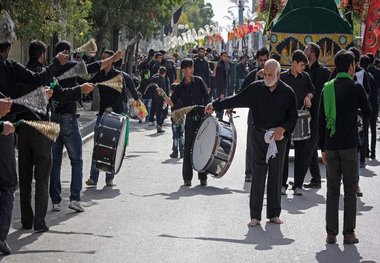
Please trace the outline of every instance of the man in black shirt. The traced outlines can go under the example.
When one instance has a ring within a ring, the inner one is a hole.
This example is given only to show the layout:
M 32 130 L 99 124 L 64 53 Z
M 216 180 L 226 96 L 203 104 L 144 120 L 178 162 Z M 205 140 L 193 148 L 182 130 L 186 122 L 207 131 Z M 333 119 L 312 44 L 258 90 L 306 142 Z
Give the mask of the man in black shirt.
M 60 211 L 62 208 L 60 204 L 62 200 L 61 195 L 61 167 L 63 156 L 63 147 L 66 148 L 70 160 L 71 168 L 70 201 L 68 208 L 82 213 L 84 209 L 81 204 L 80 191 L 82 190 L 83 172 L 82 145 L 82 140 L 77 119 L 76 109 L 76 103 L 81 97 L 80 91 L 69 101 L 56 101 L 53 96 L 52 104 L 52 121 L 56 122 L 60 124 L 60 134 L 53 146 L 53 164 L 50 176 L 50 187 L 49 192 L 53 205 L 53 211 Z M 64 70 L 59 71 L 55 76 L 59 79 L 59 85 L 65 88 L 71 88 L 78 85 L 79 79 L 75 74 L 67 78 L 61 77 L 65 72 L 78 64 L 78 61 L 70 61 L 64 66 Z M 95 73 L 110 65 L 121 58 L 121 50 L 112 57 L 86 65 L 88 73 Z M 71 45 L 66 41 L 59 41 L 55 48 L 55 52 L 64 52 L 70 55 Z
M 205 58 L 205 48 L 203 47 L 199 47 L 198 50 L 198 56 L 194 61 L 194 75 L 197 76 L 201 77 L 207 86 L 207 88 L 210 88 L 210 70 L 208 61 Z
M 321 177 L 319 165 L 318 160 L 317 142 L 318 138 L 318 126 L 317 122 L 318 118 L 318 109 L 320 100 L 320 96 L 323 88 L 324 83 L 328 81 L 330 77 L 330 71 L 323 65 L 319 63 L 318 59 L 319 59 L 320 50 L 320 46 L 310 41 L 305 48 L 304 52 L 308 59 L 309 62 L 304 71 L 308 73 L 315 88 L 315 92 L 314 96 L 312 100 L 312 106 L 310 111 L 311 117 L 310 127 L 312 131 L 310 140 L 308 142 L 309 145 L 305 146 L 307 150 L 310 149 L 310 154 L 304 157 L 306 163 L 310 163 L 309 165 L 311 177 L 311 180 L 309 184 L 304 184 L 304 188 L 321 188 Z M 303 169 L 308 169 L 307 165 Z
M 281 73 L 280 79 L 290 86 L 295 92 L 297 99 L 297 109 L 300 110 L 305 106 L 309 109 L 312 105 L 311 100 L 314 96 L 315 90 L 308 74 L 304 70 L 308 62 L 307 58 L 303 51 L 297 49 L 292 56 L 292 65 L 289 70 Z M 294 195 L 302 196 L 301 190 L 306 172 L 310 162 L 305 161 L 305 156 L 310 156 L 313 150 L 307 147 L 309 139 L 305 140 L 293 141 L 295 150 L 294 167 L 294 186 L 293 184 Z M 284 165 L 284 171 L 282 185 L 282 194 L 286 194 L 288 175 L 288 168 L 290 144 L 290 140 L 289 139 L 287 146 Z
M 269 56 L 269 52 L 267 48 L 263 47 L 256 52 L 256 56 L 257 62 L 258 67 L 253 70 L 247 75 L 242 84 L 240 88 L 239 92 L 248 86 L 253 82 L 257 80 L 262 80 L 263 78 L 258 75 L 257 72 L 264 68 L 264 63 L 268 60 Z M 252 165 L 253 165 L 251 157 L 252 153 L 251 145 L 252 145 L 251 141 L 251 137 L 253 126 L 253 115 L 250 109 L 248 113 L 247 123 L 248 125 L 247 130 L 247 134 L 246 157 L 245 180 L 245 182 L 252 182 L 252 169 L 253 171 Z
M 339 225 L 338 221 L 340 190 L 342 180 L 344 187 L 344 223 L 343 228 L 344 244 L 352 244 L 360 242 L 355 236 L 356 220 L 356 180 L 358 160 L 357 147 L 359 146 L 357 120 L 358 108 L 362 110 L 363 116 L 369 118 L 371 111 L 363 86 L 353 80 L 355 72 L 354 56 L 351 51 L 341 50 L 335 55 L 335 62 L 337 73 L 337 77 L 331 81 L 325 84 L 321 97 L 318 122 L 319 128 L 319 139 L 318 143 L 322 151 L 322 160 L 326 166 L 327 172 L 326 225 L 327 236 L 326 242 L 332 244 L 336 243 L 336 236 L 339 232 Z
M 17 181 L 14 134 L 13 133 L 14 129 L 12 123 L 15 119 L 16 115 L 12 108 L 7 115 L 1 117 L 0 122 L 3 122 L 2 133 L 0 136 L 0 222 L 0 252 L 7 254 L 11 253 L 6 240 L 10 228 L 14 199 L 14 195 L 17 185 Z M 16 92 L 16 85 L 18 82 L 32 84 L 41 86 L 46 84 L 60 68 L 59 64 L 65 64 L 68 60 L 68 56 L 64 54 L 60 53 L 53 59 L 53 63 L 41 72 L 37 73 L 32 72 L 19 63 L 8 59 L 10 49 L 15 37 L 14 31 L 14 24 L 7 12 L 1 11 L 1 19 L 6 19 L 0 30 L 4 30 L 7 32 L 1 32 L 0 36 L 4 36 L 8 36 L 4 39 L 0 37 L 0 92 L 6 97 L 11 98 L 15 98 Z
M 166 117 L 166 110 L 167 104 L 165 103 L 163 98 L 157 94 L 157 92 L 152 93 L 154 94 L 153 98 L 155 107 L 156 119 L 156 123 L 157 133 L 163 133 L 166 131 L 162 129 L 162 126 Z M 167 71 L 165 67 L 160 67 L 158 71 L 158 73 L 151 77 L 150 82 L 155 84 L 160 88 L 167 94 L 169 94 L 169 90 L 167 86 L 168 83 L 166 81 L 167 77 L 166 76 Z
M 164 93 L 160 92 L 167 104 L 171 106 L 173 110 L 193 105 L 202 105 L 206 106 L 211 100 L 204 82 L 200 77 L 192 75 L 194 74 L 193 60 L 186 58 L 181 61 L 181 67 L 184 77 L 182 81 L 178 84 L 170 98 Z M 185 137 L 184 154 L 182 174 L 184 182 L 184 186 L 191 186 L 191 182 L 193 175 L 193 171 L 191 161 L 191 150 L 192 144 L 196 131 L 201 123 L 202 119 L 205 115 L 203 108 L 196 108 L 187 114 L 185 122 Z M 207 173 L 199 172 L 198 176 L 201 186 L 207 186 Z
M 208 105 L 206 109 L 210 114 L 214 109 L 218 110 L 242 107 L 249 107 L 253 114 L 253 119 L 254 127 L 251 134 L 252 146 L 253 171 L 250 198 L 250 214 L 251 220 L 247 225 L 251 227 L 260 224 L 266 177 L 268 171 L 267 200 L 267 218 L 272 222 L 280 225 L 283 221 L 279 218 L 281 211 L 281 181 L 287 140 L 290 136 L 297 120 L 296 97 L 294 91 L 287 85 L 279 79 L 281 69 L 280 65 L 276 60 L 270 59 L 264 64 L 264 81 L 257 81 L 252 84 L 235 95 L 221 100 L 219 99 Z M 278 152 L 276 156 L 267 160 L 268 143 L 263 138 L 268 131 L 273 132 L 270 139 L 275 141 Z
M 135 101 L 140 101 L 133 81 L 130 76 L 126 73 L 124 74 L 120 71 L 114 68 L 113 64 L 110 64 L 104 68 L 93 77 L 89 82 L 96 83 L 103 82 L 111 79 L 115 77 L 120 74 L 122 74 L 124 79 L 124 84 L 121 92 L 118 91 L 110 87 L 102 85 L 99 85 L 100 106 L 95 125 L 94 130 L 94 139 L 96 139 L 99 131 L 99 127 L 101 118 L 105 111 L 110 109 L 111 111 L 119 114 L 123 113 L 124 109 L 123 102 L 126 96 L 126 88 L 128 88 L 131 94 Z M 99 170 L 96 169 L 93 162 L 91 162 L 90 178 L 86 181 L 86 185 L 91 186 L 96 186 L 98 181 L 99 175 Z M 105 181 L 107 186 L 117 186 L 113 181 L 115 175 L 111 173 L 106 173 Z M 102 52 L 101 59 L 105 60 L 114 56 L 115 52 L 107 49 Z

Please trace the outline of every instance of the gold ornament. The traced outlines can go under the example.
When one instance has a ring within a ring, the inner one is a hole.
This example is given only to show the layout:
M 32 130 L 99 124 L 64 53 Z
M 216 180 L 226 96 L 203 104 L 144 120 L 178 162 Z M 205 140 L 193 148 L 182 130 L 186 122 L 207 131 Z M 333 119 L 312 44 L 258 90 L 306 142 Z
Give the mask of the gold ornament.
M 97 51 L 97 46 L 94 38 L 91 38 L 90 40 L 81 46 L 74 50 L 78 53 L 96 53 Z
M 45 121 L 33 121 L 23 120 L 22 122 L 34 128 L 49 139 L 54 142 L 55 142 L 59 135 L 60 131 L 60 126 L 58 123 Z
M 109 87 L 121 93 L 123 88 L 123 78 L 122 74 L 118 74 L 117 76 L 113 78 L 106 81 L 100 82 L 95 84 L 95 87 L 101 85 Z
M 171 117 L 176 125 L 180 125 L 183 121 L 185 118 L 186 114 L 187 114 L 194 109 L 198 105 L 192 105 L 194 106 L 189 106 L 181 108 L 176 110 L 171 113 Z

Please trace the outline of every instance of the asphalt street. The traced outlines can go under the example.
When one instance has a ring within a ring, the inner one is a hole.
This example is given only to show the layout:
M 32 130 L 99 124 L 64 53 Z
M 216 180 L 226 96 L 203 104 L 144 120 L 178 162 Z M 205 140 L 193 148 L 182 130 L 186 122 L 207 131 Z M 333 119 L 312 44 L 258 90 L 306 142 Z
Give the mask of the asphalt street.
M 22 230 L 20 220 L 19 192 L 16 193 L 12 228 L 7 239 L 14 253 L 8 257 L 0 256 L 0 262 L 108 262 L 301 262 L 341 263 L 360 262 L 380 262 L 380 219 L 379 215 L 380 191 L 379 161 L 369 160 L 365 169 L 361 169 L 361 186 L 364 196 L 358 199 L 357 233 L 360 243 L 356 245 L 343 245 L 343 235 L 338 235 L 338 245 L 325 245 L 325 197 L 326 193 L 325 170 L 321 163 L 323 181 L 321 189 L 305 190 L 302 197 L 294 196 L 290 190 L 282 199 L 282 226 L 266 222 L 264 204 L 262 225 L 249 229 L 246 224 L 250 221 L 248 207 L 250 184 L 244 182 L 247 110 L 239 109 L 234 120 L 237 128 L 238 138 L 236 154 L 231 167 L 222 179 L 209 178 L 207 187 L 201 187 L 195 173 L 191 188 L 182 187 L 182 159 L 170 159 L 172 137 L 170 120 L 166 119 L 165 134 L 157 134 L 155 129 L 132 119 L 130 141 L 120 173 L 115 176 L 116 187 L 106 187 L 102 172 L 96 188 L 84 188 L 82 192 L 82 201 L 86 211 L 82 213 L 75 213 L 67 208 L 71 170 L 68 157 L 64 160 L 62 170 L 63 194 L 63 210 L 59 212 L 52 212 L 50 203 L 46 221 L 51 231 L 44 233 L 35 233 L 31 230 Z M 84 157 L 84 174 L 83 183 L 88 178 L 93 144 L 92 139 L 83 146 Z M 289 176 L 293 177 L 293 164 L 291 162 Z M 343 222 L 342 202 L 339 222 Z M 307 174 L 306 183 L 311 178 Z M 380 154 L 380 145 L 376 151 Z

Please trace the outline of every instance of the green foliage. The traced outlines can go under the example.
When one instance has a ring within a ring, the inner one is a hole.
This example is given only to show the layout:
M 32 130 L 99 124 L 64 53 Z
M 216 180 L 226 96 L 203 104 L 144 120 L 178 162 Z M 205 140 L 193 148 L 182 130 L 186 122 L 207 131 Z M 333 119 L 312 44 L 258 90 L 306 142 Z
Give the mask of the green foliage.
M 187 2 L 185 6 L 185 13 L 188 19 L 188 24 L 191 29 L 193 28 L 198 29 L 207 25 L 213 24 L 212 17 L 213 19 L 214 15 L 212 8 L 212 4 L 208 3 L 206 5 L 204 0 L 192 0 Z
M 91 0 L 56 0 L 52 1 L 46 0 L 25 0 L 21 1 L 3 0 L 1 3 L 1 7 L 9 11 L 16 24 L 16 32 L 19 39 L 27 41 L 31 39 L 47 39 L 51 37 L 55 34 L 68 36 L 69 35 L 74 36 L 79 42 L 83 42 L 88 30 L 90 29 L 90 25 L 87 19 L 91 6 Z

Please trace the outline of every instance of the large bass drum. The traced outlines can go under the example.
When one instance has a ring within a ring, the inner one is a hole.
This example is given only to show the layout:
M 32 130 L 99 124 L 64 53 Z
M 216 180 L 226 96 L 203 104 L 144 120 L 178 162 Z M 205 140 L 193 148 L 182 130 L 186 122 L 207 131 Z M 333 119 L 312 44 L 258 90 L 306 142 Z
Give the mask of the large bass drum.
M 209 173 L 213 175 L 217 178 L 221 178 L 228 170 L 232 162 L 235 153 L 237 137 L 236 130 L 233 123 L 225 122 L 221 120 L 216 120 L 214 117 L 210 116 L 204 119 L 197 131 L 194 140 L 191 154 L 193 167 L 196 171 Z
M 111 112 L 112 113 L 105 113 L 103 114 L 99 124 L 99 129 L 95 139 L 92 159 L 96 169 L 109 173 L 117 174 L 121 167 L 124 158 L 126 146 L 125 139 L 126 135 L 127 117 L 123 115 Z

